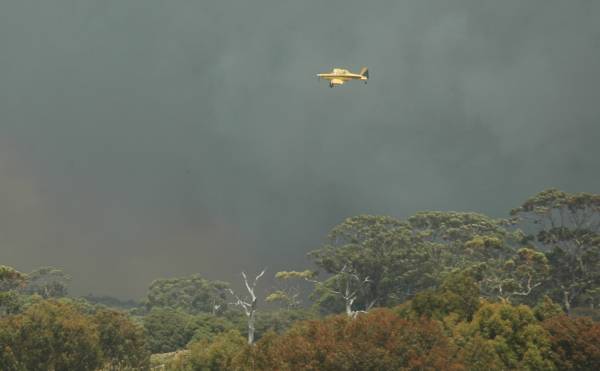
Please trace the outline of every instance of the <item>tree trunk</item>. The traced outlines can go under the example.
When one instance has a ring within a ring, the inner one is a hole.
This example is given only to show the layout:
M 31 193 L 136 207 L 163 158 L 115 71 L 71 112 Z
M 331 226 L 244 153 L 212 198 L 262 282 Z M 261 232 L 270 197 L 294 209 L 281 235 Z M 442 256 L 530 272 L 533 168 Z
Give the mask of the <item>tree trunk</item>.
M 564 302 L 565 310 L 568 316 L 571 316 L 571 301 L 569 297 L 569 292 L 565 290 L 563 293 Z
M 255 329 L 255 310 L 252 310 L 249 317 L 248 318 L 248 345 L 252 345 L 254 341 Z
M 353 316 L 353 312 L 351 306 L 352 308 L 352 302 L 347 300 L 346 303 L 346 312 L 349 317 L 351 317 Z

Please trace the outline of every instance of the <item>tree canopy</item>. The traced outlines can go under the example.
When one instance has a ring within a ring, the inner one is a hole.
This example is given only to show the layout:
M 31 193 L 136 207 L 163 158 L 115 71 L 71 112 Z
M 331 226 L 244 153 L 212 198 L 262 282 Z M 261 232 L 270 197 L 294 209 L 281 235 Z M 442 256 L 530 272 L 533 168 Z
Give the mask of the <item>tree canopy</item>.
M 185 277 L 155 280 L 150 286 L 144 304 L 148 311 L 154 308 L 167 308 L 179 309 L 191 314 L 204 313 L 215 313 L 224 310 L 227 304 L 226 295 L 226 291 L 229 287 L 228 283 L 220 281 L 210 281 L 197 274 Z
M 550 283 L 549 288 L 555 298 L 560 298 L 566 310 L 570 312 L 573 305 L 583 298 L 593 299 L 600 284 L 600 195 L 587 193 L 567 193 L 553 188 L 539 193 L 528 199 L 519 207 L 512 210 L 511 214 L 515 217 L 515 222 L 520 223 L 529 231 L 529 238 L 539 249 L 545 253 L 550 264 Z

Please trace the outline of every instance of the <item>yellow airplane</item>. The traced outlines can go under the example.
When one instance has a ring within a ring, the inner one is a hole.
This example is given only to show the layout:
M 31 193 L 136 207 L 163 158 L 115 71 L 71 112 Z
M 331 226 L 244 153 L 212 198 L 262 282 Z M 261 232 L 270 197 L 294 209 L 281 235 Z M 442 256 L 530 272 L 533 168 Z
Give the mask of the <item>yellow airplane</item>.
M 320 79 L 324 79 L 329 80 L 329 85 L 332 89 L 335 86 L 344 84 L 346 81 L 353 80 L 357 80 L 364 81 L 366 85 L 369 78 L 369 73 L 367 68 L 364 66 L 358 74 L 353 73 L 346 69 L 337 68 L 333 68 L 332 72 L 326 73 L 321 73 L 316 75 Z

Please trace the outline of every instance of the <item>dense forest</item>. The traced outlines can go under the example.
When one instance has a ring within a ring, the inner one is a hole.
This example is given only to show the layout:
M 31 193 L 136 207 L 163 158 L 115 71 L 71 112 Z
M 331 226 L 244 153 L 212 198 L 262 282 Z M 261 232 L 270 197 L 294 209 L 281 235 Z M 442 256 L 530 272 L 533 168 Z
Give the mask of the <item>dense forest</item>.
M 230 283 L 210 280 L 200 275 L 154 280 L 141 303 L 94 296 L 70 297 L 68 288 L 71 277 L 60 268 L 42 267 L 27 274 L 7 265 L 0 266 L 0 370 L 375 370 L 600 370 L 600 209 L 600 195 L 548 189 L 529 198 L 499 219 L 472 212 L 427 211 L 402 219 L 386 216 L 361 215 L 346 219 L 332 229 L 319 248 L 308 253 L 312 265 L 272 273 L 258 266 L 230 280 L 241 283 L 244 290 L 234 290 Z M 277 287 L 265 291 L 266 275 L 272 275 Z

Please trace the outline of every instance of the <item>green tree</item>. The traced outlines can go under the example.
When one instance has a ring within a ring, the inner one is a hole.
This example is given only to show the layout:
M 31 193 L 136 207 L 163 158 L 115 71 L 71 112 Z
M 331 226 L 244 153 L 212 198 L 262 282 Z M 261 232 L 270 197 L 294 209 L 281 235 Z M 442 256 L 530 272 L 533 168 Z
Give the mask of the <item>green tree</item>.
M 410 303 L 410 308 L 416 315 L 416 319 L 423 316 L 440 320 L 449 315 L 454 314 L 458 320 L 466 321 L 470 321 L 474 314 L 480 306 L 480 293 L 477 283 L 468 271 L 455 271 L 446 276 L 440 287 L 436 289 L 431 289 L 418 293 Z
M 421 288 L 430 286 L 432 283 L 427 275 L 422 274 L 422 268 L 427 260 L 427 251 L 413 235 L 408 224 L 390 217 L 363 215 L 347 219 L 330 232 L 323 247 L 309 253 L 315 264 L 330 276 L 317 286 L 313 296 L 321 307 L 329 308 L 335 311 L 345 307 L 347 312 L 354 312 L 353 306 L 366 310 L 376 305 L 381 306 L 397 304 Z
M 408 218 L 412 232 L 418 239 L 429 243 L 431 252 L 428 257 L 428 272 L 434 281 L 439 282 L 442 275 L 455 269 L 462 269 L 476 263 L 489 258 L 509 254 L 512 250 L 508 247 L 519 245 L 523 237 L 520 231 L 512 231 L 507 230 L 508 220 L 494 219 L 482 214 L 470 212 L 453 212 L 431 211 L 429 212 L 420 212 Z
M 0 334 L 0 345 L 3 349 L 0 358 L 0 362 L 11 362 L 7 365 L 0 363 L 1 369 L 14 370 L 95 370 L 101 365 L 102 361 L 101 351 L 98 340 L 98 336 L 94 323 L 86 316 L 77 311 L 73 306 L 55 301 L 42 301 L 33 305 L 21 314 L 4 319 L 2 325 L 4 336 Z
M 282 334 L 290 328 L 297 322 L 312 319 L 316 319 L 317 315 L 311 310 L 301 309 L 282 309 L 259 312 L 256 321 L 256 338 L 259 339 L 265 334 L 271 331 L 277 334 Z
M 301 289 L 297 280 L 314 281 L 316 273 L 309 270 L 306 270 L 301 272 L 293 271 L 280 271 L 275 274 L 275 279 L 280 283 L 280 287 L 276 290 L 270 293 L 265 299 L 268 302 L 278 302 L 283 304 L 287 309 L 291 310 L 299 308 L 302 303 L 301 300 Z
M 11 371 L 19 369 L 19 361 L 15 352 L 19 350 L 16 348 L 17 324 L 12 317 L 0 317 L 0 370 L 4 370 Z
M 548 261 L 544 253 L 535 250 L 530 248 L 520 248 L 507 257 L 496 258 L 492 257 L 488 260 L 481 263 L 478 267 L 480 270 L 480 285 L 483 296 L 492 299 L 496 298 L 502 301 L 509 301 L 514 298 L 525 298 L 531 295 L 536 288 L 540 286 L 547 280 L 550 269 Z
M 484 303 L 474 315 L 472 321 L 461 323 L 455 327 L 454 342 L 460 347 L 462 356 L 469 370 L 509 369 L 528 370 L 554 370 L 555 366 L 551 359 L 551 346 L 548 332 L 543 328 L 535 317 L 533 311 L 525 305 L 514 306 L 508 303 Z
M 23 304 L 21 298 L 16 290 L 23 286 L 27 280 L 27 276 L 11 267 L 2 265 L 0 265 L 0 317 L 6 315 L 18 313 L 22 308 Z
M 357 309 L 352 306 L 367 310 L 375 304 L 385 306 L 397 304 L 425 289 L 437 287 L 446 276 L 455 270 L 471 270 L 479 285 L 481 295 L 489 298 L 507 300 L 517 297 L 526 298 L 546 280 L 549 268 L 545 255 L 525 244 L 525 236 L 522 231 L 512 228 L 509 220 L 495 219 L 476 213 L 454 212 L 419 212 L 404 222 L 389 217 L 361 216 L 347 219 L 331 231 L 324 246 L 310 254 L 316 265 L 330 275 L 325 281 L 318 282 L 313 296 L 319 306 L 333 312 L 339 312 L 345 309 L 347 313 L 354 313 Z
M 143 327 L 133 323 L 125 313 L 118 311 L 106 309 L 101 309 L 92 317 L 97 329 L 99 338 L 99 344 L 102 351 L 105 366 L 103 367 L 110 370 L 135 369 L 147 369 L 149 365 L 150 354 L 148 349 Z
M 223 316 L 219 316 L 207 313 L 201 313 L 190 318 L 187 323 L 185 332 L 193 334 L 189 342 L 195 342 L 203 340 L 211 341 L 218 335 L 222 333 L 233 329 L 237 329 L 238 324 L 231 321 Z
M 40 295 L 43 299 L 52 298 L 65 297 L 68 293 L 68 286 L 72 277 L 60 269 L 48 266 L 39 268 L 31 272 L 27 275 L 28 279 L 26 284 L 21 291 L 24 293 L 29 295 L 34 294 Z
M 573 305 L 587 294 L 600 287 L 600 195 L 587 193 L 568 193 L 555 189 L 550 189 L 539 193 L 528 199 L 518 208 L 512 210 L 511 213 L 524 228 L 532 232 L 530 238 L 535 245 L 547 254 L 551 269 L 550 273 L 551 283 L 549 287 L 556 298 L 560 297 L 566 312 L 570 313 Z
M 235 330 L 230 330 L 219 335 L 211 342 L 204 340 L 197 342 L 191 343 L 189 347 L 190 353 L 188 359 L 188 363 L 184 368 L 188 370 L 208 371 L 231 370 L 241 369 L 234 366 L 236 357 L 240 354 L 244 348 L 248 346 L 247 342 L 241 334 Z
M 182 311 L 170 308 L 154 308 L 142 320 L 147 338 L 149 348 L 152 353 L 164 353 L 173 351 L 184 348 L 193 336 L 193 329 L 188 326 L 192 316 Z
M 130 299 L 126 300 L 119 299 L 114 297 L 105 295 L 101 296 L 97 296 L 92 294 L 89 294 L 81 297 L 91 304 L 95 305 L 99 305 L 111 308 L 119 309 L 124 310 L 130 310 L 139 308 L 140 303 Z
M 543 321 L 554 317 L 564 315 L 564 311 L 560 305 L 553 302 L 551 298 L 545 295 L 542 300 L 534 307 L 534 312 L 535 316 L 539 321 Z
M 525 234 L 519 229 L 513 228 L 510 220 L 491 218 L 479 213 L 461 212 L 420 212 L 408 219 L 414 234 L 430 245 L 426 271 L 434 281 L 439 281 L 450 272 L 456 269 L 466 269 L 472 271 L 479 285 L 482 296 L 491 299 L 509 300 L 516 297 L 524 300 L 532 295 L 534 290 L 547 280 L 549 266 L 545 255 L 526 244 Z
M 210 281 L 197 275 L 192 275 L 187 277 L 155 280 L 150 286 L 147 296 L 144 303 L 148 311 L 154 308 L 167 307 L 175 309 L 179 309 L 191 314 L 204 313 L 219 313 L 226 309 L 226 294 L 229 284 L 221 281 Z
M 26 281 L 27 277 L 26 275 L 18 271 L 13 268 L 8 266 L 0 265 L 0 291 L 6 291 L 15 289 L 22 285 Z

